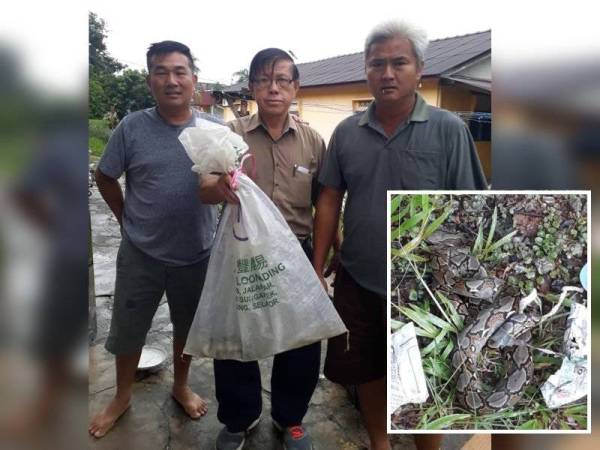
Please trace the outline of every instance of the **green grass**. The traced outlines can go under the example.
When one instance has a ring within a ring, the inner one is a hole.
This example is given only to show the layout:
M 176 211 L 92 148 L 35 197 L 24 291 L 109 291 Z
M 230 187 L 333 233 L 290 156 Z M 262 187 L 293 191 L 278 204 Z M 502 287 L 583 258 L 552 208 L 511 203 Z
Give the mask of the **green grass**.
M 101 157 L 106 144 L 106 142 L 99 138 L 95 137 L 89 137 L 89 145 L 90 155 L 99 158 Z
M 451 201 L 442 205 L 431 202 L 429 194 L 422 194 L 418 195 L 394 195 L 391 200 L 390 210 L 392 227 L 391 234 L 391 241 L 397 240 L 402 237 L 411 237 L 409 241 L 404 243 L 401 249 L 392 249 L 392 260 L 400 259 L 407 261 L 411 261 L 424 262 L 422 258 L 415 256 L 413 252 L 418 248 L 422 241 L 428 238 L 432 233 L 436 231 L 447 218 L 451 211 Z
M 111 132 L 107 125 L 105 120 L 101 119 L 90 119 L 88 124 L 89 130 L 89 141 L 88 143 L 90 155 L 95 158 L 100 158 L 108 141 Z

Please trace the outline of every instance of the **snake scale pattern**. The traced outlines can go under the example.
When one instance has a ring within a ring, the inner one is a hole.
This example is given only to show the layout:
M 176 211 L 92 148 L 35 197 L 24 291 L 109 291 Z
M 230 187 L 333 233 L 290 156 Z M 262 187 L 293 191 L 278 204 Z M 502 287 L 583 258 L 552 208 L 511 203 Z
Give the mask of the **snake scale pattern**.
M 492 413 L 514 406 L 521 398 L 525 389 L 533 378 L 533 362 L 530 346 L 531 330 L 540 320 L 539 311 L 529 305 L 535 302 L 540 306 L 537 294 L 522 298 L 517 295 L 508 295 L 508 289 L 504 289 L 502 279 L 489 275 L 477 259 L 470 254 L 470 250 L 465 244 L 465 236 L 453 233 L 435 232 L 429 239 L 433 276 L 438 289 L 445 291 L 466 325 L 458 335 L 456 348 L 452 356 L 452 366 L 458 377 L 456 384 L 456 398 L 463 407 L 478 415 Z M 504 375 L 499 377 L 494 385 L 486 388 L 484 373 L 491 370 L 484 356 L 487 349 L 494 349 L 507 359 Z

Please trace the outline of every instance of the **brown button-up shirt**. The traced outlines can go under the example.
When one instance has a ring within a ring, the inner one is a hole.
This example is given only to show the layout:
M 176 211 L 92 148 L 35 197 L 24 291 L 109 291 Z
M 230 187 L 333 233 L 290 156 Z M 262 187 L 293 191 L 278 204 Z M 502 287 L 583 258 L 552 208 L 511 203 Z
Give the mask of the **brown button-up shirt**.
M 325 152 L 325 145 L 321 136 L 314 130 L 305 124 L 299 123 L 289 115 L 281 137 L 275 141 L 269 135 L 258 114 L 253 114 L 228 123 L 229 127 L 243 138 L 249 147 L 249 151 L 254 157 L 256 164 L 256 175 L 253 180 L 275 204 L 294 233 L 299 237 L 310 235 L 313 227 L 312 198 L 316 191 L 318 174 L 321 168 Z M 245 173 L 250 173 L 251 162 L 245 161 Z

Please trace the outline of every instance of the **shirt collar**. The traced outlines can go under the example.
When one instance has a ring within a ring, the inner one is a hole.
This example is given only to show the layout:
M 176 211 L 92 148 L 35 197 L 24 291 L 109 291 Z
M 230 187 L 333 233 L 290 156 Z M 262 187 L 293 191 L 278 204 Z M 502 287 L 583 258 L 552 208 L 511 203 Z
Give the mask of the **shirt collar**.
M 263 122 L 258 113 L 254 113 L 249 119 L 247 127 L 247 132 L 252 131 L 261 126 L 266 130 L 267 129 Z M 296 122 L 288 112 L 286 122 L 284 126 L 282 135 L 286 133 L 290 129 L 297 133 L 297 129 L 298 130 Z
M 416 91 L 416 100 L 414 108 L 409 117 L 408 122 L 426 122 L 429 117 L 428 105 L 420 94 Z M 375 118 L 375 109 L 376 105 L 375 101 L 372 101 L 367 109 L 363 114 L 358 123 L 359 126 L 371 125 L 372 126 L 376 123 Z
M 154 117 L 157 120 L 172 128 L 176 129 L 185 128 L 193 125 L 198 115 L 194 108 L 190 108 L 191 116 L 187 122 L 180 124 L 175 125 L 167 121 L 159 112 L 157 106 L 153 106 L 155 107 L 149 108 L 150 112 Z

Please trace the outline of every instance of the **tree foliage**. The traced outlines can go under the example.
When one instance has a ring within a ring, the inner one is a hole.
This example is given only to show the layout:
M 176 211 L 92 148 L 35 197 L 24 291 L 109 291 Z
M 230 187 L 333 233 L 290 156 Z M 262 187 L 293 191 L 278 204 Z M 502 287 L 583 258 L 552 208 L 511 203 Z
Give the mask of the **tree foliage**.
M 234 79 L 234 84 L 245 82 L 249 80 L 249 72 L 247 68 L 244 68 L 233 73 L 232 76 Z
M 107 33 L 105 21 L 92 12 L 89 12 L 89 65 L 90 73 L 93 71 L 97 73 L 112 74 L 126 67 L 109 55 L 104 41 L 107 36 Z
M 89 117 L 97 119 L 102 118 L 114 107 L 120 119 L 129 112 L 153 106 L 154 102 L 146 83 L 147 72 L 128 68 L 110 55 L 106 47 L 105 40 L 107 36 L 106 23 L 94 13 L 90 11 L 89 16 Z
M 146 79 L 147 75 L 146 71 L 142 71 L 127 69 L 115 79 L 116 82 L 111 93 L 112 100 L 115 105 L 119 117 L 122 117 L 129 112 L 153 106 L 155 102 L 146 83 Z

